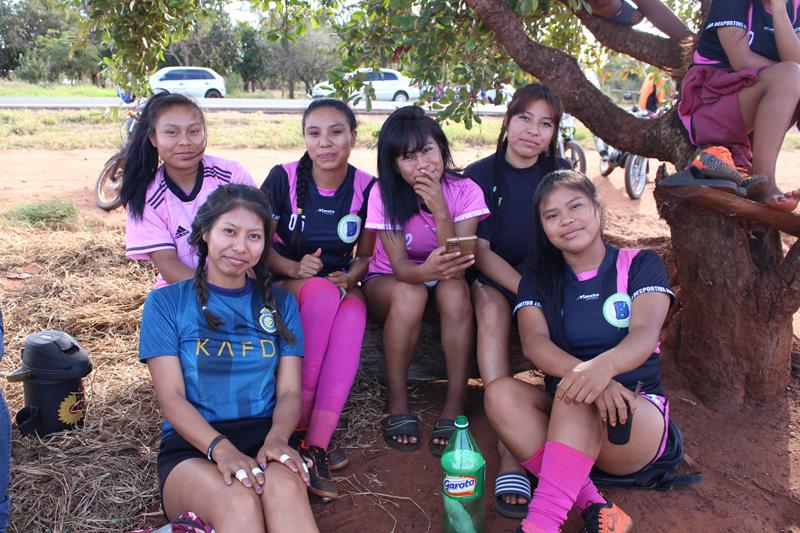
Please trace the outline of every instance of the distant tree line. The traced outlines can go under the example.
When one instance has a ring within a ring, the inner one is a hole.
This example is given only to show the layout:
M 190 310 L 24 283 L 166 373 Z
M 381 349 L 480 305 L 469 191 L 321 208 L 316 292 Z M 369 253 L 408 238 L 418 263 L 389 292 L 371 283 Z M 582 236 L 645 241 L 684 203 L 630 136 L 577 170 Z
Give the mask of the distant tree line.
M 302 83 L 306 92 L 315 84 L 326 79 L 328 71 L 337 64 L 336 49 L 341 40 L 329 25 L 308 26 L 302 33 L 291 40 L 279 40 L 281 19 L 273 17 L 264 17 L 255 25 L 248 22 L 233 23 L 226 9 L 227 3 L 219 0 L 196 16 L 188 36 L 170 43 L 157 65 L 153 65 L 152 70 L 166 66 L 203 66 L 212 68 L 225 77 L 229 91 L 252 91 L 289 86 L 291 94 L 296 83 Z M 0 78 L 17 79 L 33 83 L 49 83 L 65 81 L 90 83 L 100 86 L 110 83 L 105 75 L 104 59 L 111 56 L 111 50 L 95 35 L 81 31 L 81 21 L 77 5 L 59 0 L 0 0 Z

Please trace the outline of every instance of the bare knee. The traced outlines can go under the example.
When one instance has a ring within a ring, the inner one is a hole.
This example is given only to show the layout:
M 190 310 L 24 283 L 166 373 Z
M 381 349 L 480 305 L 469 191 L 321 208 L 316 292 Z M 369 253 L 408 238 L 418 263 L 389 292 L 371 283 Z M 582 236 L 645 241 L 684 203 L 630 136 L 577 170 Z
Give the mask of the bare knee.
M 787 96 L 800 97 L 800 64 L 790 61 L 784 61 L 765 68 L 759 78 L 768 84 L 769 89 L 774 89 Z
M 427 303 L 428 295 L 427 290 L 423 285 L 401 282 L 397 282 L 392 290 L 390 313 L 394 319 L 417 320 L 421 320 L 423 314 Z
M 495 423 L 507 412 L 507 408 L 515 399 L 514 389 L 517 384 L 513 377 L 501 377 L 492 381 L 485 387 L 484 394 L 484 406 L 488 417 Z
M 295 509 L 299 506 L 308 506 L 307 488 L 299 475 L 293 472 L 283 465 L 272 463 L 265 474 L 264 492 L 262 498 L 265 507 L 272 507 L 278 509 Z
M 439 283 L 436 289 L 436 296 L 440 317 L 447 319 L 456 320 L 460 322 L 472 320 L 473 310 L 468 287 L 463 280 L 446 280 Z

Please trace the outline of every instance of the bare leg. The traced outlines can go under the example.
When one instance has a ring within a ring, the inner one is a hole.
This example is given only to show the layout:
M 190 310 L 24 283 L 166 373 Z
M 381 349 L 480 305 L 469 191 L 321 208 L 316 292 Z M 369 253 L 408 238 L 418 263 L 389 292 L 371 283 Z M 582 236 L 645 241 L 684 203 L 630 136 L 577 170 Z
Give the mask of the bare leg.
M 681 19 L 667 6 L 660 0 L 633 0 L 639 10 L 653 25 L 671 38 L 680 41 L 692 36 L 693 34 Z
M 474 328 L 474 320 L 469 288 L 463 279 L 440 280 L 435 289 L 435 295 L 438 313 L 440 318 L 441 339 L 445 357 L 448 381 L 446 402 L 440 417 L 452 419 L 463 413 L 470 360 L 472 355 Z M 434 444 L 446 445 L 448 439 L 433 439 Z
M 477 323 L 477 353 L 479 370 L 485 387 L 499 377 L 511 377 L 511 368 L 508 350 L 511 324 L 511 308 L 505 296 L 495 288 L 491 286 L 475 282 L 472 287 L 472 297 Z M 513 472 L 523 473 L 524 469 L 506 447 L 501 440 L 498 440 L 498 451 L 500 459 L 498 473 Z M 503 496 L 505 502 L 512 505 L 527 504 L 528 499 L 514 494 L 507 494 Z
M 739 91 L 738 98 L 743 120 L 747 133 L 752 132 L 753 146 L 753 173 L 767 176 L 771 185 L 763 194 L 753 199 L 776 209 L 787 211 L 793 211 L 800 201 L 800 189 L 783 194 L 777 186 L 775 177 L 777 159 L 786 133 L 793 122 L 800 99 L 800 65 L 792 62 L 782 62 L 764 69 L 760 72 L 757 84 Z
M 412 354 L 419 338 L 423 316 L 428 297 L 427 290 L 423 285 L 411 284 L 398 281 L 393 276 L 387 275 L 371 279 L 364 285 L 364 291 L 367 298 L 369 312 L 373 319 L 384 323 L 383 336 L 383 345 L 387 378 L 388 398 L 388 410 L 390 415 L 410 412 L 407 397 L 407 378 Z M 393 437 L 402 444 L 417 442 L 416 437 L 400 435 Z
M 269 532 L 314 533 L 319 531 L 317 527 L 308 501 L 307 488 L 298 474 L 294 473 L 282 464 L 270 461 L 265 472 L 264 492 L 261 496 L 262 513 Z

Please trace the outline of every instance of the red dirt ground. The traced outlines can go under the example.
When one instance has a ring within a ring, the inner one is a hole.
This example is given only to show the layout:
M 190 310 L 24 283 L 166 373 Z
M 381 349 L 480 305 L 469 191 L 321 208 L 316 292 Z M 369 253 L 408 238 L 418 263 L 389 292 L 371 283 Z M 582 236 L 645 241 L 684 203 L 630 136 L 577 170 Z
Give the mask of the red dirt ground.
M 664 371 L 673 417 L 680 423 L 686 439 L 687 463 L 682 470 L 703 472 L 704 483 L 667 492 L 608 490 L 607 495 L 633 517 L 639 531 L 719 532 L 800 532 L 800 378 L 794 375 L 784 395 L 772 402 L 750 402 L 736 410 L 714 411 L 703 405 L 687 388 L 683 378 L 667 358 Z M 341 473 L 360 488 L 355 489 L 343 480 L 339 488 L 391 495 L 381 499 L 366 495 L 348 496 L 329 504 L 315 504 L 314 508 L 322 532 L 379 531 L 420 532 L 441 530 L 441 512 L 438 462 L 423 446 L 417 453 L 405 454 L 385 447 L 377 430 L 372 448 L 350 451 L 351 465 Z M 108 152 L 96 150 L 66 152 L 36 151 L 2 151 L 0 155 L 4 170 L 0 177 L 0 211 L 18 202 L 55 197 L 73 200 L 80 209 L 119 225 L 125 221 L 120 210 L 107 215 L 94 206 L 91 189 Z M 641 201 L 630 201 L 625 197 L 621 169 L 607 179 L 597 176 L 597 153 L 589 152 L 589 174 L 594 177 L 614 227 L 625 227 L 628 238 L 668 235 L 667 225 L 658 218 L 650 189 Z M 482 409 L 481 388 L 471 389 L 468 413 L 471 429 L 487 459 L 486 531 L 491 532 L 513 532 L 517 522 L 500 518 L 491 506 L 493 485 L 497 467 L 495 442 Z M 227 150 L 213 153 L 242 161 L 259 183 L 271 166 L 300 154 L 262 150 Z M 422 435 L 426 440 L 445 391 L 440 383 L 423 386 L 422 399 L 413 408 L 424 409 Z M 785 152 L 781 157 L 779 173 L 794 174 L 800 163 L 800 152 Z M 374 151 L 356 150 L 351 162 L 374 172 Z M 465 164 L 486 153 L 472 151 L 456 153 L 458 164 Z M 577 531 L 581 523 L 573 516 L 564 531 Z M 0 279 L 0 287 L 10 288 L 14 280 Z M 784 187 L 800 185 L 795 179 L 781 182 Z M 800 314 L 795 316 L 795 333 L 800 332 Z

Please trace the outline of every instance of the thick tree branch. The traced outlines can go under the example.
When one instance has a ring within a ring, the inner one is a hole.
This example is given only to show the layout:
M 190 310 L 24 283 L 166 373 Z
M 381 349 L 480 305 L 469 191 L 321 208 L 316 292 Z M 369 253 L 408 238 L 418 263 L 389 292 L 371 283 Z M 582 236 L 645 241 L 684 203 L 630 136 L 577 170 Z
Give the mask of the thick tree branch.
M 581 10 L 575 14 L 584 26 L 589 30 L 600 43 L 611 49 L 652 65 L 664 70 L 680 70 L 683 63 L 683 50 L 679 42 L 653 34 L 639 31 L 607 21 L 600 17 L 591 16 L 588 12 Z
M 781 263 L 779 269 L 779 276 L 782 290 L 777 291 L 778 298 L 776 302 L 776 312 L 790 315 L 796 312 L 800 306 L 800 238 L 792 246 L 786 256 Z
M 587 80 L 576 60 L 568 54 L 532 41 L 515 14 L 503 0 L 465 0 L 467 4 L 492 31 L 514 60 L 522 69 L 551 86 L 561 99 L 566 109 L 609 144 L 634 153 L 683 166 L 691 153 L 692 149 L 682 132 L 676 113 L 672 111 L 656 119 L 638 119 L 616 105 L 596 87 Z

